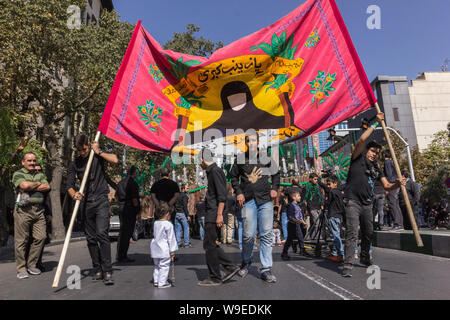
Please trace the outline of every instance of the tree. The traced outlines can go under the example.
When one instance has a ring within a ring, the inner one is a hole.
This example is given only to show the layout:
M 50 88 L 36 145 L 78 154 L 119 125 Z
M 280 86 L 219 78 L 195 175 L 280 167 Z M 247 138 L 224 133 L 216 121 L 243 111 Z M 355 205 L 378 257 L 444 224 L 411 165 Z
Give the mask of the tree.
M 50 193 L 53 213 L 53 238 L 64 238 L 64 229 L 61 208 L 61 187 L 65 164 L 63 156 L 63 143 L 64 121 L 73 121 L 76 113 L 85 119 L 89 119 L 90 115 L 102 112 L 115 76 L 130 38 L 133 26 L 120 21 L 115 13 L 104 12 L 97 25 L 83 25 L 78 29 L 70 29 L 67 22 L 69 18 L 67 10 L 70 5 L 78 5 L 83 11 L 86 4 L 85 0 L 36 0 L 32 1 L 20 0 L 13 1 L 0 0 L 0 70 L 3 74 L 0 78 L 0 106 L 12 111 L 16 131 L 36 139 L 48 150 L 48 176 L 52 189 Z M 99 120 L 93 116 L 93 121 Z
M 194 34 L 200 31 L 200 27 L 198 27 L 193 24 L 188 24 L 186 27 L 187 31 L 183 33 L 174 33 L 173 39 L 166 42 L 163 47 L 166 50 L 170 50 L 191 55 L 206 57 L 210 56 L 214 51 L 223 47 L 223 43 L 220 41 L 214 43 L 210 40 L 207 40 L 202 37 L 198 38 L 195 37 Z

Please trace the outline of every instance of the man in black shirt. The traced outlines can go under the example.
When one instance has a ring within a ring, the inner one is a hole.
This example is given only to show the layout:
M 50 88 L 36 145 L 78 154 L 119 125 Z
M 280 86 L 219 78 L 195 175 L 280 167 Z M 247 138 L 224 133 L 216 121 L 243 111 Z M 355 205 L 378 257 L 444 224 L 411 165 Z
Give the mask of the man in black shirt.
M 399 204 L 399 189 L 395 189 L 388 192 L 387 197 L 388 204 L 394 219 L 394 230 L 403 229 L 403 216 Z M 384 174 L 389 183 L 394 183 L 398 179 L 393 162 L 391 158 L 390 150 L 383 150 L 384 162 Z
M 169 178 L 170 174 L 170 170 L 166 168 L 161 168 L 161 179 L 153 184 L 150 191 L 152 199 L 155 205 L 155 211 L 158 207 L 159 209 L 160 201 L 168 203 L 169 207 L 171 208 L 172 214 L 171 221 L 174 223 L 175 216 L 173 212 L 174 205 L 179 195 L 180 190 L 178 184 L 174 181 Z
M 272 240 L 273 218 L 273 205 L 272 200 L 277 198 L 280 181 L 279 169 L 277 163 L 268 157 L 270 161 L 266 163 L 262 163 L 265 155 L 262 150 L 258 149 L 259 143 L 258 134 L 250 134 L 245 136 L 246 150 L 244 163 L 234 163 L 230 173 L 231 180 L 233 188 L 237 196 L 237 202 L 241 208 L 241 212 L 243 223 L 243 238 L 242 263 L 239 275 L 244 278 L 248 273 L 248 270 L 252 261 L 254 242 L 258 231 L 260 235 L 260 243 L 261 279 L 270 283 L 276 282 L 276 277 L 271 273 L 272 265 Z M 269 174 L 273 183 L 269 184 Z M 262 176 L 262 170 L 268 171 Z
M 181 230 L 184 234 L 184 247 L 191 247 L 189 239 L 189 224 L 190 220 L 188 208 L 188 201 L 189 199 L 186 193 L 186 189 L 185 185 L 181 185 L 180 192 L 174 206 L 176 215 L 175 218 L 175 233 L 177 242 L 179 247 L 183 247 L 181 236 Z
M 406 189 L 409 201 L 411 205 L 414 217 L 417 225 L 418 217 L 418 203 L 420 199 L 420 194 L 419 189 L 415 181 L 410 179 L 408 171 L 402 171 L 402 175 L 406 180 Z M 399 198 L 399 205 L 403 216 L 404 226 L 405 230 L 413 230 L 409 219 L 408 214 L 406 203 L 402 193 L 400 191 Z
M 218 285 L 230 279 L 239 271 L 239 267 L 235 266 L 220 246 L 216 244 L 217 236 L 217 230 L 223 226 L 223 213 L 227 196 L 225 172 L 214 163 L 211 151 L 203 148 L 201 156 L 201 167 L 206 171 L 207 175 L 208 184 L 206 196 L 205 235 L 203 246 L 205 250 L 206 260 L 210 277 L 198 283 L 198 285 L 205 286 L 211 286 Z M 220 264 L 228 271 L 224 276 L 221 275 Z
M 367 266 L 372 264 L 369 252 L 373 234 L 373 215 L 372 210 L 373 190 L 375 181 L 379 180 L 382 184 L 385 190 L 392 190 L 400 187 L 404 182 L 397 181 L 393 184 L 388 182 L 376 161 L 378 155 L 381 149 L 380 145 L 374 141 L 370 142 L 365 146 L 367 140 L 374 131 L 375 125 L 373 125 L 363 133 L 357 143 L 353 152 L 347 182 L 345 188 L 344 197 L 346 204 L 345 214 L 346 218 L 345 262 L 342 276 L 346 277 L 350 277 L 354 262 L 354 255 L 355 247 L 358 235 L 358 226 L 360 223 L 361 231 L 361 253 L 360 262 Z M 378 124 L 384 119 L 384 114 L 380 113 L 376 115 Z
M 140 210 L 139 195 L 139 187 L 135 179 L 137 175 L 136 168 L 135 166 L 131 166 L 128 171 L 127 177 L 124 178 L 119 184 L 124 184 L 125 188 L 125 199 L 119 199 L 120 215 L 120 231 L 117 243 L 117 262 L 134 262 L 134 259 L 130 259 L 127 254 L 131 237 L 135 228 L 137 216 Z
M 309 182 L 306 183 L 304 194 L 303 193 L 304 198 L 302 198 L 304 204 L 305 202 L 307 207 L 306 215 L 310 217 L 310 227 L 308 231 L 309 238 L 313 239 L 317 236 L 319 231 L 320 218 L 321 212 L 322 214 L 323 197 L 322 193 L 318 185 L 319 178 L 317 174 L 311 173 L 309 176 Z
M 93 280 L 103 280 L 106 285 L 110 285 L 114 284 L 112 277 L 111 250 L 110 242 L 108 233 L 109 227 L 109 208 L 108 195 L 110 191 L 104 169 L 104 164 L 105 160 L 110 163 L 115 164 L 119 163 L 116 155 L 110 153 L 106 153 L 100 150 L 97 142 L 92 143 L 91 147 L 95 154 L 92 163 L 85 187 L 85 194 L 75 191 L 75 180 L 76 176 L 81 182 L 87 164 L 90 151 L 89 140 L 85 134 L 81 133 L 74 138 L 74 145 L 77 151 L 78 155 L 68 167 L 67 190 L 72 199 L 77 200 L 81 200 L 85 199 L 84 207 L 85 223 L 85 230 L 88 247 L 92 261 L 94 270 Z

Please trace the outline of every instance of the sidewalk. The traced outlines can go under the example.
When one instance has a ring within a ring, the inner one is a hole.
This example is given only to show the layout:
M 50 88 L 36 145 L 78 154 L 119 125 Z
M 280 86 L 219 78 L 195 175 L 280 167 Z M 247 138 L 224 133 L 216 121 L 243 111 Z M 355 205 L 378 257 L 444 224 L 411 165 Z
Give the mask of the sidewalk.
M 375 231 L 374 241 L 373 245 L 377 247 L 393 249 L 418 253 L 426 254 L 443 257 L 450 258 L 450 230 L 444 230 L 434 231 L 427 229 L 419 230 L 424 246 L 420 248 L 417 246 L 413 232 L 405 230 L 397 231 Z
M 10 236 L 10 240 L 9 238 L 7 246 L 1 247 L 0 248 L 0 263 L 14 261 L 14 246 L 13 237 Z M 86 239 L 84 233 L 82 232 L 73 232 L 71 238 L 70 242 L 75 242 L 82 241 Z M 48 244 L 45 245 L 45 247 L 49 247 L 63 244 L 64 243 L 64 239 L 60 240 L 56 240 L 52 241 Z

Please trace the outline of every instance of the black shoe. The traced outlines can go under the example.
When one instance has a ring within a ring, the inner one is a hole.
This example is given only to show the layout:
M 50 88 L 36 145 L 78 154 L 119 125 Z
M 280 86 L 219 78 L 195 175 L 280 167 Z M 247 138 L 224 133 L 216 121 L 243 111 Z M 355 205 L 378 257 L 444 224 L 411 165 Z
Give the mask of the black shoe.
M 297 253 L 297 247 L 295 246 L 292 247 L 294 253 Z
M 305 249 L 304 249 L 300 251 L 299 254 L 300 255 L 307 257 L 312 257 L 312 255 L 308 253 Z
M 99 281 L 103 279 L 103 275 L 102 272 L 98 271 L 100 272 L 96 272 L 92 277 L 92 281 Z
M 222 284 L 222 281 L 221 281 L 217 279 L 208 278 L 200 282 L 198 282 L 199 287 L 200 286 L 217 286 Z
M 243 278 L 247 275 L 250 267 L 250 264 L 245 264 L 244 262 L 241 266 L 239 271 L 238 272 L 239 276 Z
M 105 285 L 114 285 L 114 281 L 112 277 L 112 273 L 110 272 L 106 272 L 104 277 L 103 281 Z
M 261 273 L 261 279 L 265 281 L 266 282 L 271 283 L 275 283 L 277 281 L 276 277 L 272 274 L 270 270 Z
M 369 258 L 369 259 L 364 258 L 360 258 L 360 263 L 368 267 L 369 266 L 373 264 L 373 259 Z
M 228 269 L 228 273 L 223 276 L 222 279 L 222 283 L 223 283 L 229 280 L 235 276 L 240 270 L 241 269 L 237 266 L 233 266 Z
M 342 273 L 342 277 L 352 277 L 352 270 L 348 268 L 344 268 Z
M 287 254 L 282 253 L 284 254 L 281 254 L 281 258 L 286 261 L 289 260 L 290 260 L 290 256 L 286 253 Z

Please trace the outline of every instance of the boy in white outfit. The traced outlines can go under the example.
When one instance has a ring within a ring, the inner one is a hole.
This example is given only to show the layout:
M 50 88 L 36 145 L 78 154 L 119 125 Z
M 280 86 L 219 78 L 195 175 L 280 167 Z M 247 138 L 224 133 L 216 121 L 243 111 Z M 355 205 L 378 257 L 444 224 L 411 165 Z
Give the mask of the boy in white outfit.
M 164 203 L 161 203 L 155 214 L 156 221 L 154 223 L 154 238 L 151 243 L 150 250 L 151 248 L 151 256 L 154 261 L 154 274 L 153 276 L 154 286 L 160 288 L 168 288 L 172 285 L 168 282 L 168 278 L 171 260 L 173 260 L 175 252 L 178 250 L 177 242 L 175 236 L 173 225 L 170 221 L 170 210 L 168 204 Z

